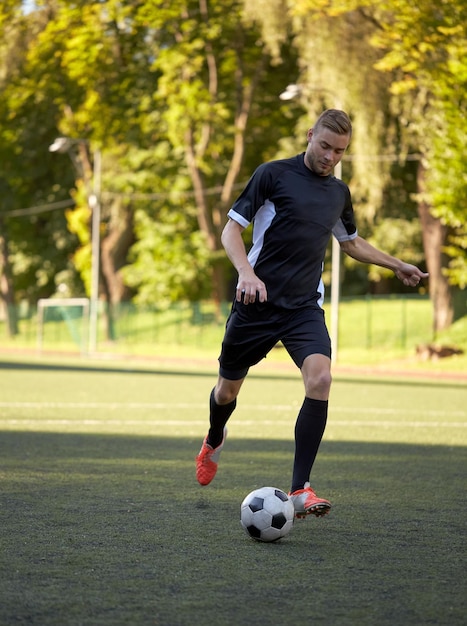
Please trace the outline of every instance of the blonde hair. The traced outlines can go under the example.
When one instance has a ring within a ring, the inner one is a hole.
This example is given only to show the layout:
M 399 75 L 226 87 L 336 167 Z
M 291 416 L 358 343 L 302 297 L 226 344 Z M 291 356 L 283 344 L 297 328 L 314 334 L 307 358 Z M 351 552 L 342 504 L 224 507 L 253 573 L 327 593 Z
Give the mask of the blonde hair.
M 352 134 L 352 124 L 347 114 L 343 111 L 335 109 L 328 109 L 321 114 L 315 123 L 313 130 L 317 131 L 320 127 L 324 127 L 339 135 L 349 135 L 350 138 Z

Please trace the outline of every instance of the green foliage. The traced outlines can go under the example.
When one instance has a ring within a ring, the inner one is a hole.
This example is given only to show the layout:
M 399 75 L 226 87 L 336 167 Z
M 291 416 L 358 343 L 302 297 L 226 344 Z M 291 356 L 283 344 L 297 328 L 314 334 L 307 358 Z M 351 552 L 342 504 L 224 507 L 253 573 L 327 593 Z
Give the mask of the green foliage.
M 278 34 L 273 31 L 278 23 L 277 13 L 286 6 L 280 2 L 273 3 L 272 13 L 260 10 L 261 4 L 245 0 L 246 9 L 261 23 L 272 48 L 288 27 L 293 29 L 301 63 L 302 105 L 314 115 L 323 104 L 347 108 L 354 120 L 355 132 L 350 151 L 350 168 L 344 161 L 344 178 L 350 181 L 363 233 L 378 214 L 379 222 L 387 216 L 399 220 L 412 219 L 412 200 L 398 201 L 398 214 L 386 203 L 399 185 L 398 179 L 390 180 L 391 154 L 402 164 L 407 153 L 418 154 L 426 170 L 426 191 L 416 199 L 428 203 L 434 216 L 450 227 L 449 236 L 444 250 L 452 260 L 445 271 L 453 285 L 466 286 L 467 262 L 466 206 L 467 188 L 465 141 L 467 130 L 467 112 L 465 104 L 467 72 L 465 24 L 467 20 L 466 5 L 462 0 L 451 2 L 392 0 L 376 4 L 367 0 L 297 0 L 289 9 Z M 402 227 L 399 234 L 404 243 L 406 238 Z M 407 161 L 406 170 L 411 171 L 411 163 Z
M 74 264 L 82 279 L 85 289 L 85 293 L 89 296 L 91 292 L 91 267 L 92 263 L 91 254 L 91 235 L 90 230 L 91 212 L 87 204 L 86 196 L 81 193 L 79 187 L 83 187 L 78 180 L 78 189 L 75 197 L 77 201 L 77 205 L 75 209 L 66 212 L 68 229 L 77 236 L 81 245 L 77 247 L 73 255 Z
M 256 165 L 260 160 L 259 153 L 265 145 L 262 122 L 267 117 L 271 134 L 268 145 L 281 135 L 285 123 L 276 112 L 279 103 L 277 97 L 290 69 L 290 55 L 285 54 L 283 64 L 271 74 L 270 61 L 260 44 L 260 32 L 250 24 L 248 28 L 243 23 L 243 8 L 240 0 L 218 1 L 208 2 L 202 12 L 198 2 L 165 2 L 147 3 L 139 9 L 137 20 L 149 20 L 156 30 L 152 43 L 154 60 L 152 66 L 158 76 L 157 90 L 154 94 L 154 102 L 162 116 L 153 132 L 169 140 L 174 155 L 182 157 L 184 169 L 189 168 L 188 152 L 192 150 L 192 158 L 203 179 L 204 190 L 224 184 L 236 143 L 245 132 L 245 123 L 248 129 L 245 138 L 245 160 L 241 162 L 242 175 L 249 176 L 252 168 L 251 159 Z M 259 148 L 255 141 L 258 137 L 261 141 Z M 254 107 L 249 115 L 250 106 Z
M 379 248 L 396 257 L 410 258 L 412 263 L 423 265 L 424 261 L 424 256 L 422 250 L 422 241 L 420 225 L 418 219 L 394 218 L 386 217 L 384 220 L 379 220 L 374 224 L 368 239 L 372 244 Z M 376 283 L 380 281 L 382 277 L 393 278 L 394 274 L 392 271 L 372 265 L 368 270 L 368 276 L 370 280 Z M 353 266 L 350 262 L 348 266 Z
M 77 274 L 69 260 L 77 239 L 67 231 L 65 216 L 61 209 L 43 213 L 21 209 L 45 205 L 54 200 L 68 199 L 67 186 L 72 184 L 72 179 L 64 166 L 55 167 L 47 149 L 53 138 L 53 122 L 57 109 L 52 99 L 46 97 L 41 88 L 40 72 L 34 73 L 29 66 L 28 52 L 34 45 L 43 20 L 25 16 L 19 11 L 10 11 L 7 17 L 8 25 L 0 39 L 0 45 L 5 52 L 1 70 L 0 111 L 0 146 L 2 165 L 0 177 L 0 210 L 4 217 L 4 223 L 8 238 L 11 268 L 17 300 L 26 299 L 33 301 L 54 292 L 56 288 L 55 278 L 60 270 L 68 272 L 73 283 Z M 1 12 L 13 4 L 2 5 Z
M 352 188 L 361 233 L 371 232 L 376 223 L 375 241 L 399 240 L 415 262 L 420 256 L 418 233 L 412 227 L 414 200 L 413 162 L 404 161 L 407 151 L 421 154 L 427 167 L 427 196 L 435 214 L 449 225 L 451 236 L 445 247 L 452 260 L 447 272 L 453 284 L 466 285 L 465 187 L 465 33 L 465 5 L 459 0 L 450 3 L 428 0 L 417 6 L 405 0 L 378 3 L 354 0 L 295 1 L 199 0 L 83 1 L 37 2 L 26 15 L 20 1 L 8 0 L 0 8 L 0 158 L 0 211 L 4 214 L 17 299 L 51 295 L 64 280 L 70 287 L 70 295 L 82 295 L 89 287 L 90 260 L 88 212 L 83 173 L 75 172 L 66 155 L 48 154 L 48 147 L 58 134 L 85 139 L 103 151 L 102 238 L 110 247 L 122 227 L 128 228 L 117 270 L 126 263 L 122 273 L 140 302 L 166 302 L 180 298 L 197 299 L 207 294 L 213 270 L 225 270 L 219 236 L 227 211 L 239 188 L 259 162 L 304 149 L 306 128 L 323 107 L 341 105 L 350 111 L 356 129 L 343 176 Z M 59 210 L 13 218 L 11 211 L 71 198 L 77 199 L 77 208 L 67 215 Z M 287 84 L 298 80 L 305 87 L 299 104 L 277 100 Z M 361 288 L 360 274 L 355 274 L 352 289 Z M 401 162 L 390 161 L 396 153 Z
M 465 27 L 467 12 L 465 3 L 460 0 L 440 3 L 425 2 L 419 6 L 405 0 L 379 5 L 389 19 L 381 20 L 382 29 L 373 41 L 386 52 L 378 64 L 379 70 L 397 72 L 398 78 L 391 86 L 400 111 L 411 106 L 411 112 L 405 139 L 422 153 L 426 170 L 426 199 L 432 207 L 432 213 L 450 227 L 452 234 L 449 238 L 445 251 L 452 259 L 447 272 L 453 285 L 464 287 L 467 283 L 467 234 L 466 227 L 467 209 L 465 203 L 467 192 L 467 159 L 465 153 L 465 139 L 467 135 L 467 112 L 465 95 L 467 87 L 467 59 L 465 53 L 467 42 Z
M 136 233 L 138 240 L 132 249 L 129 265 L 122 270 L 126 283 L 136 290 L 135 302 L 139 304 L 165 306 L 172 302 L 187 298 L 193 300 L 200 294 L 208 295 L 210 289 L 209 256 L 203 234 L 193 227 L 194 214 L 188 203 L 184 203 L 185 214 L 173 210 L 170 205 L 163 208 L 155 219 L 150 217 L 143 210 L 136 213 Z
M 150 23 L 149 44 L 152 61 L 151 68 L 157 77 L 157 87 L 153 95 L 153 105 L 159 115 L 150 121 L 147 130 L 155 139 L 170 149 L 166 161 L 158 163 L 160 189 L 164 189 L 170 179 L 168 199 L 179 191 L 193 190 L 196 223 L 201 234 L 183 238 L 189 247 L 184 251 L 180 249 L 176 240 L 171 243 L 172 252 L 166 251 L 169 262 L 159 262 L 158 267 L 168 279 L 165 292 L 173 298 L 184 295 L 190 298 L 199 290 L 198 295 L 206 293 L 206 280 L 209 271 L 217 299 L 224 299 L 227 280 L 221 278 L 225 264 L 221 255 L 220 233 L 235 192 L 235 186 L 240 176 L 245 180 L 259 163 L 266 144 L 264 129 L 268 129 L 268 148 L 291 123 L 281 118 L 277 105 L 277 97 L 292 63 L 290 55 L 286 54 L 280 68 L 270 74 L 272 61 L 258 43 L 260 36 L 257 29 L 244 26 L 242 1 L 236 0 L 222 1 L 216 0 L 208 3 L 190 2 L 144 2 L 134 16 L 138 24 Z M 146 293 L 141 297 L 145 302 L 154 290 L 145 252 L 149 247 L 141 241 L 133 247 L 132 260 L 139 266 L 136 273 L 130 268 L 124 271 L 126 279 Z M 139 238 L 145 233 L 153 240 L 150 221 L 136 214 Z M 181 210 L 168 201 L 164 211 Z
M 168 231 L 164 236 L 165 248 L 174 251 L 169 263 L 158 264 L 159 282 L 166 282 L 165 297 L 200 297 L 206 293 L 206 273 L 224 264 L 219 262 L 219 234 L 239 176 L 246 177 L 261 160 L 260 153 L 291 124 L 283 121 L 277 107 L 277 96 L 293 63 L 290 53 L 272 75 L 268 70 L 272 67 L 259 42 L 259 31 L 243 26 L 242 3 L 238 0 L 200 4 L 194 1 L 125 3 L 120 1 L 71 3 L 60 0 L 51 5 L 39 3 L 29 15 L 16 15 L 16 30 L 0 42 L 16 60 L 8 70 L 7 89 L 2 96 L 5 107 L 4 123 L 0 123 L 8 148 L 14 150 L 19 140 L 7 118 L 13 110 L 19 128 L 32 131 L 24 140 L 30 150 L 31 134 L 39 129 L 43 136 L 35 142 L 34 155 L 44 152 L 57 135 L 86 139 L 92 148 L 100 147 L 104 153 L 102 211 L 104 226 L 101 239 L 112 238 L 131 213 L 139 238 L 152 240 L 151 230 L 157 230 L 154 218 L 153 196 L 166 201 L 163 211 L 181 211 L 176 194 L 193 190 L 196 214 L 190 213 L 189 228 L 179 225 L 174 230 L 184 235 L 172 243 Z M 49 192 L 48 201 L 69 196 L 71 187 L 77 187 L 78 215 L 85 212 L 86 199 L 81 193 L 86 171 L 73 171 L 65 157 L 54 156 L 49 169 L 39 188 Z M 68 240 L 79 249 L 69 256 L 86 286 L 89 282 L 89 249 L 84 230 L 86 221 L 69 225 L 74 236 Z M 144 302 L 152 290 L 154 267 L 136 258 L 148 246 L 142 243 L 131 253 L 138 270 L 124 270 L 131 284 L 145 291 Z M 10 190 L 22 207 L 33 203 L 28 186 L 20 200 L 17 187 L 24 183 L 22 160 L 6 159 L 11 165 L 10 181 L 19 180 Z M 273 127 L 266 142 L 264 132 L 270 123 Z M 198 270 L 196 280 L 192 280 L 193 261 Z M 1 9 L 11 17 L 10 3 Z M 33 243 L 27 237 L 26 246 L 32 253 Z M 57 184 L 50 182 L 57 172 Z M 248 122 L 251 115 L 259 124 Z M 69 261 L 62 258 L 62 267 Z

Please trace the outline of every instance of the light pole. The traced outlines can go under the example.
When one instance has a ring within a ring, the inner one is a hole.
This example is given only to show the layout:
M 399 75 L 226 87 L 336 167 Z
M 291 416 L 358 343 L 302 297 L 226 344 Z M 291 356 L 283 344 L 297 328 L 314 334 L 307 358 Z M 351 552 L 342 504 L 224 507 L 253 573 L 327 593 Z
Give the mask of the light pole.
M 330 333 L 332 345 L 332 361 L 337 362 L 339 334 L 339 318 L 340 284 L 341 249 L 337 240 L 333 235 L 332 240 L 331 275 L 331 316 Z M 279 96 L 280 99 L 286 101 L 293 99 L 302 93 L 304 89 L 301 85 L 293 84 L 289 84 L 286 88 Z M 336 100 L 336 105 L 340 110 L 341 106 L 338 96 L 332 91 L 324 87 L 306 87 L 306 91 L 312 91 L 328 93 Z M 342 163 L 339 161 L 334 170 L 335 177 L 341 179 L 342 177 Z
M 330 333 L 332 345 L 332 354 L 331 358 L 333 363 L 337 361 L 339 334 L 339 314 L 340 292 L 340 279 L 341 257 L 341 249 L 338 240 L 333 235 L 332 239 L 331 262 L 331 324 Z M 342 164 L 340 161 L 334 169 L 336 178 L 342 179 Z
M 88 349 L 90 353 L 96 352 L 97 342 L 99 288 L 100 242 L 101 205 L 100 201 L 101 191 L 101 152 L 97 148 L 93 153 L 92 184 L 89 180 L 89 175 L 80 159 L 78 159 L 71 149 L 75 146 L 83 145 L 87 151 L 89 145 L 88 141 L 83 139 L 74 139 L 67 137 L 57 137 L 49 147 L 49 151 L 69 154 L 73 163 L 83 177 L 85 183 L 88 202 L 92 217 L 91 224 L 91 283 L 89 317 L 89 340 Z

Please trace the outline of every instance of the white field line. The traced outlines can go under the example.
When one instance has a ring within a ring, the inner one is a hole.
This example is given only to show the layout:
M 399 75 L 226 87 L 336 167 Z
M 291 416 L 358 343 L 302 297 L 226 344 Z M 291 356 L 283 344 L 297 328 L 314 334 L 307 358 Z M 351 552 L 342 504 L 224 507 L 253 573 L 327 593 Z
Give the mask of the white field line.
M 54 402 L 34 401 L 30 402 L 20 401 L 0 402 L 0 408 L 65 409 L 100 409 L 125 410 L 132 409 L 175 410 L 180 409 L 207 410 L 207 403 L 156 402 L 143 403 L 135 402 Z M 417 415 L 421 414 L 432 417 L 445 416 L 467 417 L 467 411 L 457 410 L 435 410 L 373 407 L 341 406 L 331 404 L 330 413 L 345 413 L 391 415 L 410 414 Z M 270 404 L 254 405 L 241 404 L 238 408 L 238 412 L 250 411 L 287 412 L 294 414 L 300 406 Z
M 206 408 L 207 404 L 181 403 L 149 403 L 127 402 L 49 402 L 38 401 L 34 402 L 0 402 L 0 408 L 26 408 L 41 409 L 45 408 L 60 409 L 119 409 L 123 410 L 130 409 L 181 409 L 194 408 L 198 409 L 202 407 Z
M 342 420 L 333 420 L 327 424 L 329 429 L 335 426 L 358 427 L 377 427 L 386 429 L 395 428 L 401 431 L 401 425 L 397 422 L 384 421 Z M 12 419 L 2 420 L 4 426 L 25 425 L 39 424 L 42 426 L 52 425 L 57 426 L 69 426 L 76 423 L 76 420 L 69 420 L 61 418 L 53 419 L 40 419 L 34 420 L 29 418 L 21 419 L 16 418 Z M 404 421 L 404 428 L 421 429 L 435 429 L 442 428 L 446 431 L 450 429 L 465 429 L 466 424 L 458 422 L 438 422 Z M 122 426 L 126 427 L 131 426 L 137 426 L 148 423 L 142 421 L 123 419 L 106 419 L 102 420 L 84 419 L 80 419 L 78 423 L 82 426 L 94 426 L 103 425 Z M 159 420 L 150 420 L 151 427 L 163 426 L 168 427 L 206 426 L 206 420 Z M 280 421 L 272 420 L 253 422 L 253 421 L 236 420 L 244 426 L 266 426 L 270 425 L 277 426 L 280 424 L 289 424 L 289 422 L 281 420 Z
M 25 408 L 42 409 L 46 408 L 57 409 L 118 409 L 122 410 L 133 409 L 151 409 L 162 410 L 185 409 L 207 409 L 207 403 L 153 402 L 146 403 L 136 402 L 55 402 L 33 401 L 29 402 L 21 401 L 0 402 L 0 408 Z M 392 415 L 405 414 L 422 414 L 430 416 L 454 415 L 467 418 L 467 411 L 457 410 L 436 410 L 368 407 L 330 405 L 330 411 L 340 413 L 354 413 L 363 414 L 368 413 Z M 237 409 L 243 411 L 296 412 L 300 406 L 269 404 L 258 404 L 252 405 L 242 404 Z
M 49 408 L 160 408 L 164 409 L 179 408 L 206 408 L 208 403 L 156 402 L 122 402 L 118 401 L 110 402 L 97 402 L 87 401 L 83 402 L 69 401 L 52 402 L 48 401 L 0 401 L 0 408 L 4 407 Z M 407 413 L 407 410 L 400 408 L 383 408 L 332 405 L 331 408 L 342 412 L 370 412 L 374 411 L 396 413 Z M 295 406 L 291 404 L 284 405 L 276 404 L 258 404 L 250 405 L 242 403 L 240 408 L 250 410 L 252 409 L 281 411 L 286 410 L 295 410 Z M 454 411 L 461 415 L 467 416 L 467 411 L 460 411 Z M 411 412 L 428 412 L 422 409 L 412 409 Z M 444 413 L 444 411 L 431 411 L 431 413 Z

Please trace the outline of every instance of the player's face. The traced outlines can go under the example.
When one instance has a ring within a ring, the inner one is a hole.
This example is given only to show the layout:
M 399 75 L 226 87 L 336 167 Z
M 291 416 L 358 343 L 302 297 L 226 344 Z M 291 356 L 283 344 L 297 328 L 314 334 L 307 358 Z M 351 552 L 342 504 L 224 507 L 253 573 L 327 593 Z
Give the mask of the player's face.
M 323 176 L 329 175 L 341 159 L 349 143 L 350 139 L 350 135 L 340 135 L 333 132 L 324 126 L 316 130 L 310 129 L 307 135 L 308 144 L 305 156 L 305 163 L 307 167 L 317 174 Z

